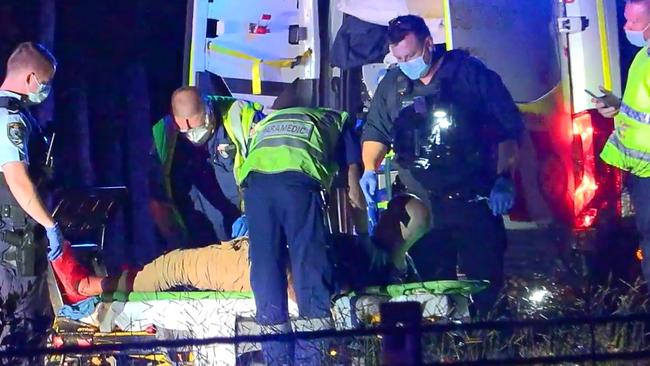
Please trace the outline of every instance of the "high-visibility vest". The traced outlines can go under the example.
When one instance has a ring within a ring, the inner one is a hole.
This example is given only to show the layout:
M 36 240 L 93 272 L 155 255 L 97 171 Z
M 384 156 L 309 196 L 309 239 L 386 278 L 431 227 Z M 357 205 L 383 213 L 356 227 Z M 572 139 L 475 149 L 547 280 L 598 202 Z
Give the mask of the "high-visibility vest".
M 239 144 L 240 139 L 236 138 L 241 135 L 234 131 L 247 131 L 256 120 L 261 119 L 260 115 L 263 108 L 260 104 L 230 97 L 220 96 L 209 96 L 205 99 L 208 105 L 217 116 L 221 116 L 226 132 L 237 148 L 234 160 L 234 168 L 238 169 L 244 159 L 240 154 L 242 150 L 245 152 L 245 145 L 243 149 Z M 174 153 L 179 132 L 171 116 L 166 116 L 157 122 L 152 128 L 155 147 L 163 167 L 163 176 L 166 192 L 168 197 L 172 198 L 171 179 L 171 172 Z
M 236 182 L 239 186 L 242 183 L 238 179 L 240 169 L 248 153 L 249 144 L 253 127 L 263 117 L 262 112 L 263 107 L 259 104 L 241 100 L 237 100 L 230 105 L 227 112 L 224 115 L 224 126 L 227 135 L 231 141 L 235 146 L 235 153 L 233 167 Z
M 629 70 L 628 79 L 619 113 L 615 118 L 615 130 L 610 136 L 600 156 L 608 164 L 614 166 L 640 177 L 650 177 L 650 57 L 648 53 L 648 47 L 644 47 L 637 54 Z M 621 133 L 621 126 L 625 127 Z
M 341 134 L 342 128 L 348 117 L 347 113 L 324 108 L 289 108 L 273 112 L 257 124 L 254 130 L 245 160 L 237 173 L 237 181 L 242 183 L 251 172 L 257 172 L 271 174 L 293 171 L 304 173 L 321 183 L 324 188 L 329 189 L 334 175 L 338 169 L 338 165 L 334 156 L 335 148 Z

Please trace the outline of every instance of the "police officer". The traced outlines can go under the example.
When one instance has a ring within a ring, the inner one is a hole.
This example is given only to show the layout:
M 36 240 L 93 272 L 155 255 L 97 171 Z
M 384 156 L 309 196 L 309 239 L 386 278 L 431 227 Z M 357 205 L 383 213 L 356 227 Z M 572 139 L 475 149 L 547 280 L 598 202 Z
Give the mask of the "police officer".
M 330 314 L 330 299 L 334 289 L 332 265 L 327 254 L 328 233 L 326 229 L 322 196 L 322 191 L 329 189 L 333 177 L 339 166 L 343 168 L 360 163 L 359 145 L 355 141 L 347 113 L 326 109 L 294 107 L 274 112 L 254 126 L 243 162 L 236 170 L 236 176 L 242 187 L 249 228 L 251 271 L 251 284 L 255 297 L 257 313 L 256 318 L 266 331 L 290 332 L 287 304 L 287 283 L 286 266 L 290 265 L 300 316 L 296 331 L 325 329 L 332 326 Z M 315 342 L 298 341 L 294 358 L 292 345 L 271 342 L 262 346 L 268 365 L 319 365 L 322 348 Z M 358 180 L 349 183 L 357 185 Z
M 628 173 L 626 183 L 635 211 L 636 226 L 641 238 L 640 247 L 643 252 L 642 272 L 646 281 L 650 281 L 650 88 L 647 81 L 650 76 L 650 54 L 648 43 L 650 36 L 650 0 L 631 0 L 626 2 L 624 14 L 626 21 L 624 28 L 628 41 L 636 47 L 642 47 L 638 52 L 629 70 L 627 82 L 622 102 L 608 91 L 601 87 L 606 94 L 606 98 L 593 100 L 600 113 L 607 118 L 615 117 L 615 128 L 608 140 L 600 156 L 607 163 Z
M 152 212 L 159 229 L 167 240 L 170 250 L 183 242 L 192 247 L 212 244 L 245 234 L 245 221 L 240 218 L 240 197 L 233 173 L 234 147 L 225 134 L 223 123 L 231 119 L 261 120 L 261 105 L 228 97 L 208 96 L 203 98 L 196 87 L 181 87 L 173 93 L 171 102 L 172 114 L 161 119 L 153 128 L 155 149 L 152 153 L 154 161 L 151 180 L 153 192 Z M 233 225 L 236 231 L 231 233 Z
M 39 159 L 30 151 L 32 132 L 37 126 L 27 107 L 41 103 L 48 95 L 56 67 L 56 61 L 50 52 L 40 44 L 28 42 L 19 45 L 8 59 L 6 77 L 0 88 L 0 200 L 1 214 L 0 243 L 0 297 L 2 301 L 2 332 L 0 336 L 1 347 L 37 347 L 45 345 L 46 331 L 51 323 L 51 311 L 46 283 L 46 262 L 45 238 L 36 225 L 44 226 L 49 246 L 46 259 L 55 260 L 61 255 L 63 237 L 61 231 L 39 196 L 35 182 L 39 179 L 29 174 L 28 166 L 37 164 Z M 20 364 L 31 365 L 42 364 L 42 359 L 3 360 L 3 364 Z
M 518 138 L 524 127 L 517 108 L 499 76 L 478 60 L 459 50 L 446 52 L 435 48 L 430 32 L 422 18 L 412 15 L 396 17 L 389 23 L 388 36 L 391 51 L 399 67 L 392 68 L 381 81 L 371 104 L 362 137 L 362 152 L 365 171 L 360 182 L 369 206 L 376 204 L 377 175 L 376 170 L 391 146 L 395 149 L 400 179 L 410 191 L 429 204 L 434 228 L 426 238 L 427 244 L 415 246 L 411 253 L 424 279 L 456 278 L 457 256 L 462 270 L 469 279 L 484 279 L 492 281 L 491 289 L 475 297 L 475 308 L 484 315 L 493 308 L 503 282 L 503 257 L 506 245 L 506 238 L 502 215 L 508 212 L 514 201 L 514 186 L 511 178 L 515 164 Z

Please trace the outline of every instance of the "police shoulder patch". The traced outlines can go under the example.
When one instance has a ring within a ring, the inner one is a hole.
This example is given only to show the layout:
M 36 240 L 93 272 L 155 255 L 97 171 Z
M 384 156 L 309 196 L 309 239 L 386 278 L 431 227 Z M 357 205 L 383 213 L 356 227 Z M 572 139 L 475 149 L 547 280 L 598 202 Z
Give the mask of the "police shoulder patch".
M 19 122 L 12 122 L 7 124 L 7 136 L 11 143 L 20 149 L 24 149 L 24 144 L 26 128 L 24 124 Z

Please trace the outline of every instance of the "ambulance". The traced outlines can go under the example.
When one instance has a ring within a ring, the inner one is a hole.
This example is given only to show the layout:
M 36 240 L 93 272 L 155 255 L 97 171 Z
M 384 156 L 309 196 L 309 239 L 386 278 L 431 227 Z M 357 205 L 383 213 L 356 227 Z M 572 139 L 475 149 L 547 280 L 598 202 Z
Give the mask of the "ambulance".
M 188 0 L 184 78 L 186 84 L 197 86 L 205 92 L 230 95 L 259 102 L 269 111 L 290 101 L 347 110 L 362 121 L 379 79 L 391 62 L 386 45 L 377 40 L 389 20 L 398 15 L 417 14 L 425 19 L 438 46 L 450 49 L 465 49 L 499 74 L 521 110 L 526 126 L 516 178 L 517 203 L 506 219 L 510 237 L 510 266 L 513 271 L 531 271 L 531 261 L 538 261 L 541 267 L 570 252 L 583 253 L 588 260 L 598 257 L 599 243 L 615 233 L 622 219 L 632 214 L 620 173 L 602 163 L 598 155 L 613 126 L 612 120 L 604 119 L 594 110 L 587 90 L 597 93 L 600 85 L 621 96 L 619 25 L 615 1 L 595 0 L 478 1 L 464 0 Z M 349 231 L 351 226 L 343 204 L 333 208 L 335 230 Z M 386 187 L 390 188 L 394 175 L 389 170 Z

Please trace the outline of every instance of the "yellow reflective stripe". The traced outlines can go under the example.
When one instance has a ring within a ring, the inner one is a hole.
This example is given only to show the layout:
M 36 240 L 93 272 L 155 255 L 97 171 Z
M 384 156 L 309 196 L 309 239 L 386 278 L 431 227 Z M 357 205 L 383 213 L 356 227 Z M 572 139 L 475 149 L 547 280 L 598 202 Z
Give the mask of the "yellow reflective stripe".
M 255 96 L 261 94 L 261 62 L 260 60 L 256 60 L 254 61 L 253 61 L 251 73 L 252 73 L 252 92 Z
M 452 35 L 450 7 L 449 0 L 444 0 L 443 3 L 444 21 L 445 33 L 445 37 L 446 49 L 449 50 L 453 49 L 453 42 Z
M 597 11 L 598 25 L 599 35 L 601 46 L 601 60 L 603 72 L 603 79 L 604 87 L 608 90 L 612 90 L 612 81 L 610 65 L 609 54 L 609 48 L 607 34 L 606 22 L 605 15 L 604 0 L 597 0 Z
M 302 54 L 294 58 L 287 59 L 267 60 L 252 56 L 243 52 L 231 49 L 217 44 L 211 41 L 208 46 L 208 50 L 230 56 L 244 59 L 252 62 L 251 70 L 252 92 L 255 96 L 261 94 L 261 63 L 272 67 L 281 68 L 293 67 L 297 63 L 302 63 L 304 59 L 308 57 L 312 54 L 312 50 L 310 48 Z
M 194 62 L 194 51 L 195 45 L 194 47 L 194 42 L 191 42 L 190 49 L 189 61 L 188 74 L 189 72 L 188 79 L 188 85 L 193 86 L 195 85 L 195 81 Z

